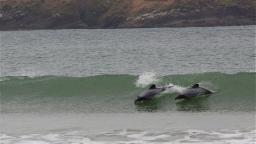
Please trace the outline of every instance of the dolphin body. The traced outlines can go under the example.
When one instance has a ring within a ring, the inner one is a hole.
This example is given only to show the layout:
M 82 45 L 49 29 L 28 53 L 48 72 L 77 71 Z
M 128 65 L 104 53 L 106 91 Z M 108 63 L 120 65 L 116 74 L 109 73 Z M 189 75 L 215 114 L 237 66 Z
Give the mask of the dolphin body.
M 157 88 L 155 84 L 152 84 L 149 89 L 143 92 L 138 96 L 137 95 L 137 99 L 134 101 L 137 102 L 146 100 L 150 100 L 151 99 L 158 94 L 159 94 L 167 89 L 165 88 L 167 87 L 159 87 Z
M 175 100 L 182 99 L 190 99 L 190 98 L 202 95 L 212 94 L 215 92 L 210 90 L 199 86 L 199 84 L 194 84 L 192 87 L 188 88 L 183 91 L 179 93 L 177 94 L 179 94 L 175 99 Z

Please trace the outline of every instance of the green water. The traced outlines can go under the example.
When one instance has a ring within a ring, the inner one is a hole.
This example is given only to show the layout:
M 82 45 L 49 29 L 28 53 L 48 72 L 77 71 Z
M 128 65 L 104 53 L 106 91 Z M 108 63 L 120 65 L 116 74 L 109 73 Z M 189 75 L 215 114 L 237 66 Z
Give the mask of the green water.
M 65 77 L 47 76 L 30 78 L 28 77 L 5 77 L 6 80 L 0 81 L 2 106 L 2 112 L 46 111 L 63 111 L 86 112 L 125 112 L 148 111 L 251 111 L 255 110 L 255 73 L 242 73 L 234 74 L 212 73 L 203 73 L 199 74 L 173 75 L 161 77 L 157 84 L 160 85 L 165 85 L 171 83 L 185 87 L 189 86 L 196 82 L 206 82 L 211 84 L 211 88 L 217 92 L 210 96 L 196 98 L 190 101 L 174 101 L 175 94 L 166 93 L 161 95 L 153 100 L 136 105 L 134 104 L 134 100 L 139 93 L 146 88 L 135 87 L 138 76 L 124 75 L 104 75 L 88 77 Z

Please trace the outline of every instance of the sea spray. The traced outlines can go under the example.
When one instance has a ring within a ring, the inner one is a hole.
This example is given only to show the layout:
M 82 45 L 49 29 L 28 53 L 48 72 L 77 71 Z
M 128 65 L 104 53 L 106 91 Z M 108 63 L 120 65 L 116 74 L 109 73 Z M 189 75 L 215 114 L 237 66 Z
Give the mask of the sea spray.
M 157 74 L 153 72 L 145 72 L 140 75 L 139 76 L 135 84 L 136 84 L 137 88 L 138 87 L 144 88 L 150 84 L 155 84 L 163 82 L 160 80 L 163 79 L 159 76 L 157 76 Z M 186 89 L 187 88 L 177 85 L 175 85 L 171 83 L 168 84 L 163 86 L 164 87 L 166 87 L 166 91 L 164 91 L 164 94 L 171 93 L 169 94 L 176 93 L 180 93 Z
M 175 93 L 181 93 L 187 88 L 177 85 L 175 85 L 171 83 L 170 83 L 166 86 L 167 88 L 164 92 L 165 94 L 170 93 L 170 94 Z
M 143 88 L 149 85 L 150 84 L 161 82 L 160 81 L 159 77 L 154 73 L 152 72 L 146 72 L 144 73 L 143 73 L 140 75 L 139 76 L 135 84 L 136 84 L 137 87 L 139 87 Z
M 184 86 L 177 85 L 170 83 L 166 86 L 165 87 L 167 88 L 166 91 L 164 91 L 165 94 L 170 93 L 170 94 L 175 93 L 179 93 L 177 94 L 182 93 L 187 89 L 187 88 L 192 86 L 194 84 L 191 84 L 191 86 L 184 87 Z M 218 89 L 216 85 L 215 87 L 215 85 L 211 83 L 206 81 L 203 81 L 198 83 L 200 86 L 200 87 L 205 88 L 212 91 L 216 92 Z

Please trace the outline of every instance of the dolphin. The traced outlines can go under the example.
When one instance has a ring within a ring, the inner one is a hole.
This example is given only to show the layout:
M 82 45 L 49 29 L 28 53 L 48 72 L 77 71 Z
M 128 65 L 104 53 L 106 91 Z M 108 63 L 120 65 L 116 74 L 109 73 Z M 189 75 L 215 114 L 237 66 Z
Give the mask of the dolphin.
M 164 91 L 165 91 L 167 87 L 157 87 L 155 86 L 157 85 L 153 84 L 149 87 L 150 88 L 140 94 L 135 101 L 136 102 L 145 100 L 149 100 L 151 99 L 158 94 L 159 94 Z
M 177 94 L 179 95 L 175 98 L 175 100 L 182 99 L 190 99 L 190 98 L 202 95 L 206 95 L 215 93 L 215 92 L 206 88 L 204 88 L 200 86 L 198 85 L 200 84 L 194 84 L 192 87 L 188 88 L 187 88 L 183 91 Z

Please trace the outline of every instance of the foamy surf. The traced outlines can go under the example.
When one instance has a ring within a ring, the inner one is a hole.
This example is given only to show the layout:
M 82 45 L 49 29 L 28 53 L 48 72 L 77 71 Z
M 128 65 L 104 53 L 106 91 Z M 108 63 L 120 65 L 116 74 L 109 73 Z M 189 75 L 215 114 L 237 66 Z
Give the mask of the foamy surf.
M 192 143 L 209 144 L 226 144 L 230 143 L 235 144 L 255 144 L 256 132 L 255 130 L 250 131 L 228 130 L 213 131 L 199 130 L 193 129 L 185 131 L 163 132 L 156 132 L 135 130 L 127 129 L 122 130 L 118 130 L 108 131 L 100 133 L 90 133 L 79 131 L 73 131 L 59 132 L 43 134 L 34 134 L 15 136 L 8 135 L 4 134 L 0 135 L 1 144 L 56 144 L 60 143 L 65 144 L 180 144 L 184 143 L 188 144 Z

